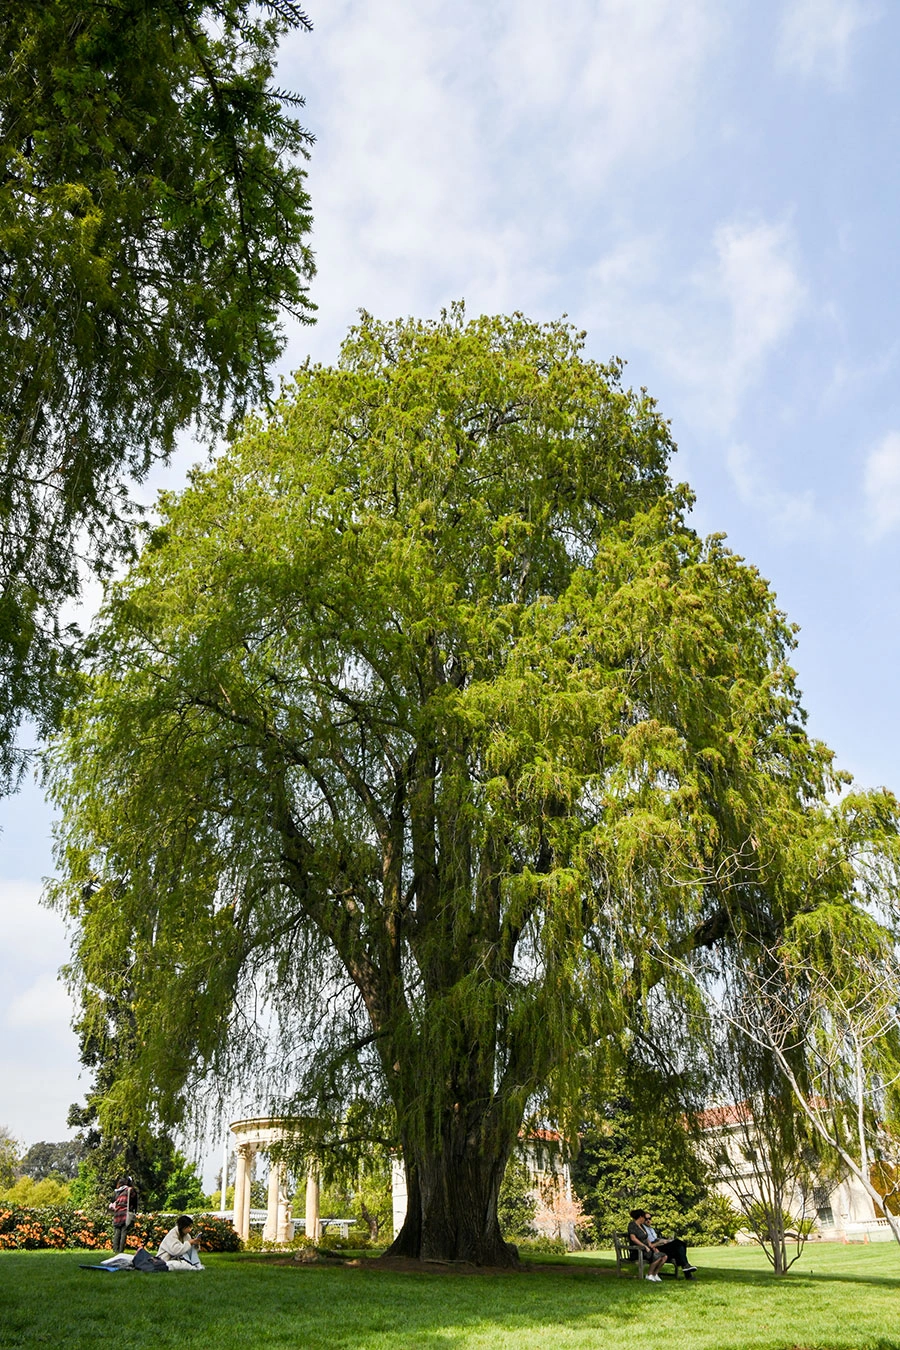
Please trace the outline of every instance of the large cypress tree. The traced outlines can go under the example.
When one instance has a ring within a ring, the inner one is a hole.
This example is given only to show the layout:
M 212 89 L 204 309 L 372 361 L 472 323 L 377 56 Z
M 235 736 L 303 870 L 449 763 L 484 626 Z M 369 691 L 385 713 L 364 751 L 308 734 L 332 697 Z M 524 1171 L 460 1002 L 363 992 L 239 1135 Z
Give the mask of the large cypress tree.
M 458 311 L 431 323 L 360 323 L 335 368 L 304 367 L 268 422 L 250 425 L 234 448 L 163 505 L 161 525 L 128 577 L 109 594 L 80 693 L 55 754 L 55 794 L 63 812 L 59 898 L 79 923 L 75 970 L 86 991 L 115 986 L 124 952 L 139 1037 L 103 1108 L 111 1119 L 139 1107 L 173 1120 L 205 1071 L 257 1086 L 257 1105 L 298 1117 L 298 1147 L 326 1153 L 376 1130 L 403 1149 L 410 1204 L 396 1252 L 499 1264 L 515 1260 L 497 1225 L 497 1192 L 526 1110 L 542 1110 L 571 1132 L 592 1067 L 635 1029 L 666 1042 L 672 1002 L 692 996 L 677 963 L 785 921 L 800 901 L 789 877 L 791 852 L 833 784 L 830 752 L 805 735 L 789 656 L 793 635 L 764 580 L 715 538 L 703 543 L 684 521 L 690 495 L 667 478 L 671 436 L 649 396 L 622 388 L 619 367 L 585 360 L 579 335 L 561 322 L 538 326 L 519 316 L 465 321 Z

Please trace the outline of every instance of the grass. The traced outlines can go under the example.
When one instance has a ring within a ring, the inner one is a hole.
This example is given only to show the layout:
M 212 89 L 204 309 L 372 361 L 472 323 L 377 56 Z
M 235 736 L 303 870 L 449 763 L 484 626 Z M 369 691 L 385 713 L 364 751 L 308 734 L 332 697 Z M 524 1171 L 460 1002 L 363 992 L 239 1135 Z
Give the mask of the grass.
M 0 1252 L 0 1347 L 4 1350 L 50 1346 L 57 1350 L 175 1350 L 268 1350 L 320 1346 L 344 1350 L 548 1350 L 816 1350 L 900 1350 L 900 1253 L 893 1243 L 851 1247 L 815 1244 L 786 1278 L 775 1279 L 757 1249 L 721 1248 L 693 1253 L 701 1270 L 694 1282 L 640 1283 L 630 1275 L 617 1278 L 607 1257 L 579 1256 L 559 1261 L 553 1268 L 498 1275 L 456 1275 L 388 1272 L 371 1268 L 278 1266 L 242 1255 L 209 1256 L 206 1274 L 173 1276 L 108 1275 L 80 1270 L 78 1262 L 97 1258 L 70 1252 Z

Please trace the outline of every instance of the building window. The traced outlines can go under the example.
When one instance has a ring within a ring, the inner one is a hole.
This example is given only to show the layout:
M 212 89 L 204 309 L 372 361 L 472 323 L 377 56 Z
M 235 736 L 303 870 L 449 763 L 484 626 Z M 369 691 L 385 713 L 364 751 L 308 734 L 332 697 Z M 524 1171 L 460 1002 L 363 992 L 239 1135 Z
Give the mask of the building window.
M 829 1227 L 834 1226 L 834 1216 L 829 1194 L 825 1187 L 819 1186 L 814 1189 L 813 1198 L 816 1206 L 817 1222 L 820 1227 Z

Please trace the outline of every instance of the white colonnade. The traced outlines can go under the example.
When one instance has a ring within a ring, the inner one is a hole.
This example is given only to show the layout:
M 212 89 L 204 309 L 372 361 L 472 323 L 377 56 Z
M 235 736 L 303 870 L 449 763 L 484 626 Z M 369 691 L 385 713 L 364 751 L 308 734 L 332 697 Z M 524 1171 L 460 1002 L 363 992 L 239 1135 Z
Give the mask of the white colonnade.
M 266 1151 L 290 1138 L 290 1124 L 266 1117 L 234 1121 L 229 1128 L 235 1137 L 235 1148 L 237 1160 L 234 1205 L 234 1226 L 240 1237 L 246 1241 L 250 1231 L 251 1187 L 254 1154 L 259 1150 Z M 287 1242 L 293 1237 L 294 1224 L 291 1215 L 291 1206 L 286 1194 L 286 1168 L 283 1162 L 270 1161 L 268 1182 L 267 1213 L 263 1236 L 266 1241 Z M 317 1168 L 310 1166 L 306 1185 L 306 1234 L 314 1241 L 318 1241 L 320 1233 L 319 1198 L 319 1180 Z

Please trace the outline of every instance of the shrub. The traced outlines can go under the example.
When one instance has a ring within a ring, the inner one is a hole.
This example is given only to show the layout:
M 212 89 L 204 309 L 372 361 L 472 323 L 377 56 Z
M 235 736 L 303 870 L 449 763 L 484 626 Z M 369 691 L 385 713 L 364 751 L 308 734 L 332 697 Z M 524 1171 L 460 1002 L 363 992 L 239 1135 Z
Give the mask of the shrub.
M 744 1224 L 744 1218 L 725 1196 L 715 1192 L 711 1192 L 696 1205 L 688 1215 L 690 1221 L 688 1234 L 680 1232 L 676 1224 L 674 1236 L 686 1236 L 692 1246 L 710 1246 L 733 1242 L 737 1232 Z
M 111 1221 L 108 1216 L 77 1210 L 70 1206 L 34 1208 L 3 1204 L 0 1208 L 0 1249 L 79 1248 L 98 1249 L 111 1248 Z
M 67 1205 L 39 1208 L 0 1204 L 0 1249 L 47 1249 L 82 1248 L 102 1250 L 112 1248 L 112 1217 L 100 1211 L 83 1211 Z M 209 1252 L 236 1251 L 242 1246 L 239 1237 L 229 1222 L 213 1215 L 197 1215 L 193 1234 L 202 1237 L 202 1250 Z M 175 1222 L 179 1215 L 173 1214 L 139 1214 L 126 1239 L 127 1249 L 134 1250 L 140 1245 L 156 1247 Z
M 213 1252 L 241 1250 L 241 1240 L 230 1222 L 217 1216 L 209 1214 L 195 1214 L 192 1236 L 201 1238 L 201 1251 Z M 165 1213 L 139 1214 L 126 1239 L 127 1248 L 136 1248 L 140 1245 L 152 1248 L 158 1246 L 183 1211 Z
M 37 1209 L 43 1209 L 65 1205 L 69 1202 L 69 1184 L 64 1180 L 52 1177 L 36 1180 L 28 1174 L 20 1178 L 13 1186 L 0 1195 L 0 1202 L 6 1207 Z
M 531 1174 L 521 1158 L 514 1156 L 507 1164 L 498 1198 L 498 1219 L 503 1236 L 508 1241 L 520 1242 L 537 1236 L 534 1220 L 538 1205 Z

